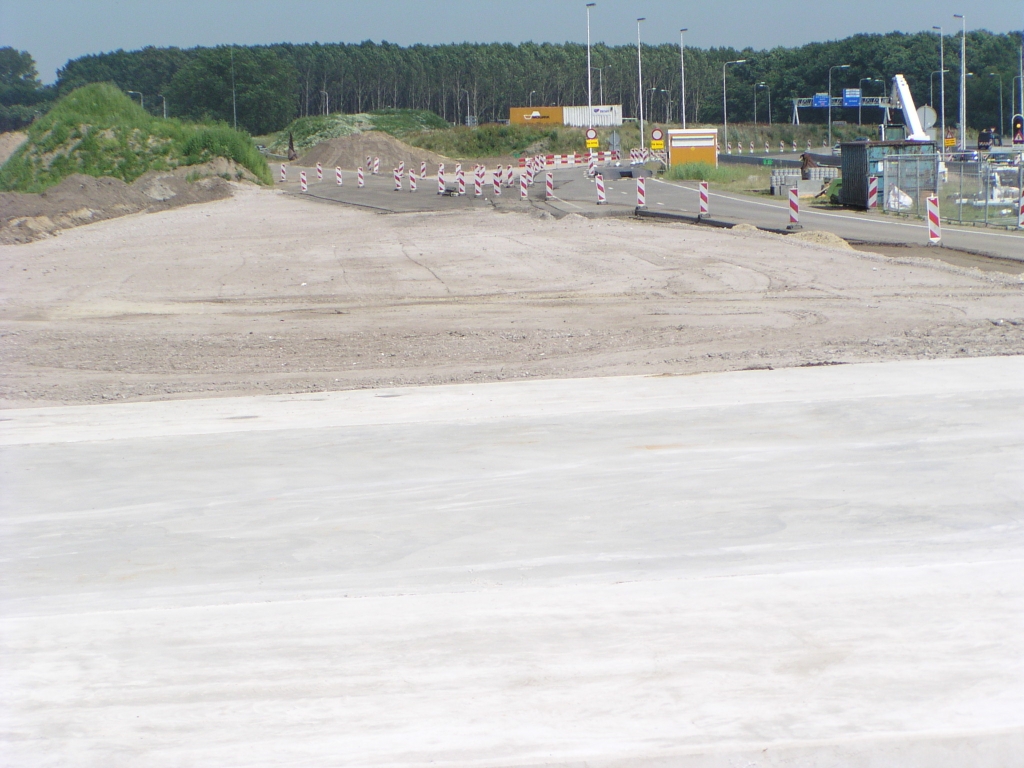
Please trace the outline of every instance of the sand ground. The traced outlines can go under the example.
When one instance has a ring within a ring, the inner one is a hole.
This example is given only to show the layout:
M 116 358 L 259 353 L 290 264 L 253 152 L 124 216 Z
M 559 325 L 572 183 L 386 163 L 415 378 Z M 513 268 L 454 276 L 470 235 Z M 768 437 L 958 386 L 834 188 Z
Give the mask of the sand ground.
M 830 249 L 756 232 L 737 233 L 627 220 L 545 219 L 486 211 L 446 214 L 382 215 L 240 185 L 231 199 L 82 226 L 31 244 L 0 246 L 0 353 L 4 370 L 0 395 L 3 407 L 350 389 L 382 386 L 640 374 L 656 375 L 869 361 L 1024 354 L 1024 283 L 1020 276 L 961 269 L 936 262 Z

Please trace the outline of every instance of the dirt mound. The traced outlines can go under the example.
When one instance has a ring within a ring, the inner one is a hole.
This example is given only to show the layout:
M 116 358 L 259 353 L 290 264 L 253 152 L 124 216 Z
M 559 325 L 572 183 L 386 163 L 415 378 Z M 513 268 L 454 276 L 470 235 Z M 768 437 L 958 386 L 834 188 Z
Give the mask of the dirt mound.
M 823 246 L 841 249 L 852 250 L 852 246 L 842 238 L 830 232 L 824 231 L 806 230 L 789 235 L 789 237 L 795 239 Z
M 388 171 L 404 161 L 406 168 L 418 171 L 421 162 L 427 161 L 429 173 L 436 172 L 437 163 L 454 163 L 451 159 L 426 150 L 410 146 L 381 131 L 370 131 L 332 139 L 321 143 L 311 148 L 297 161 L 297 165 L 305 167 L 314 167 L 318 161 L 326 168 L 340 167 L 347 170 L 353 170 L 366 162 L 367 157 L 379 157 L 382 171 Z
M 9 192 L 0 194 L 0 244 L 23 243 L 44 237 L 58 230 L 139 212 L 153 212 L 180 206 L 231 197 L 233 187 L 221 174 L 240 180 L 252 175 L 230 161 L 219 159 L 206 165 L 146 173 L 131 184 L 109 177 L 97 177 L 75 174 L 42 193 L 32 194 Z
M 0 134 L 0 166 L 27 140 L 27 134 L 22 132 L 6 132 Z

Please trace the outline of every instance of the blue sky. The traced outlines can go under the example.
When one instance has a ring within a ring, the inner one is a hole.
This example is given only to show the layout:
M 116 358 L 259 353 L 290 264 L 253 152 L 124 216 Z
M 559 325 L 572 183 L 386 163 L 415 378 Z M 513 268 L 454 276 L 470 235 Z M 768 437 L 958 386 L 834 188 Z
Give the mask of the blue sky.
M 385 0 L 163 0 L 0 0 L 0 44 L 27 50 L 36 58 L 42 79 L 49 83 L 66 60 L 88 53 L 139 48 L 146 45 L 186 47 L 235 43 L 392 41 L 398 44 L 460 42 L 586 41 L 585 2 L 561 0 Z M 838 0 L 828 3 L 788 0 L 707 0 L 685 3 L 680 0 L 603 0 L 592 11 L 592 40 L 618 44 L 635 41 L 637 16 L 645 16 L 644 42 L 678 42 L 680 27 L 689 27 L 686 43 L 701 47 L 724 46 L 764 48 L 840 38 L 859 33 L 929 30 L 933 24 L 952 32 L 960 27 L 953 13 L 967 13 L 968 28 L 1005 32 L 1024 28 L 1024 3 L 1019 0 L 988 0 L 978 5 L 961 0 Z

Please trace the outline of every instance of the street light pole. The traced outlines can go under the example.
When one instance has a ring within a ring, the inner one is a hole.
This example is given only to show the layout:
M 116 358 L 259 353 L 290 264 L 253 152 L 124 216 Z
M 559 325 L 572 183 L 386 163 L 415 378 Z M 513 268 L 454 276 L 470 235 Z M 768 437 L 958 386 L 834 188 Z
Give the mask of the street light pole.
M 947 71 L 944 66 L 944 42 L 942 26 L 933 26 L 933 29 L 938 31 L 939 35 L 940 69 L 940 123 L 941 129 L 940 150 L 940 155 L 944 155 L 945 149 L 945 112 L 944 89 L 944 74 Z
M 832 95 L 831 91 L 832 73 L 834 69 L 847 69 L 851 67 L 848 63 L 843 65 L 837 65 L 830 67 L 828 74 L 828 145 L 831 151 L 832 143 Z
M 163 112 L 163 116 L 166 120 L 167 116 L 167 103 L 166 96 L 162 94 L 157 94 L 162 98 Z
M 724 62 L 722 71 L 724 76 L 722 77 L 723 87 L 723 141 L 728 143 L 727 122 L 727 100 L 726 77 L 727 67 L 730 65 L 741 64 L 746 62 L 746 60 L 737 60 L 733 61 Z
M 528 98 L 529 100 L 529 107 L 532 108 L 532 97 L 536 92 L 535 90 L 531 90 L 531 91 Z
M 862 125 L 862 104 L 864 95 L 863 92 L 863 82 L 876 82 L 875 78 L 861 78 L 859 82 L 860 99 L 858 105 L 858 125 Z
M 954 14 L 954 18 L 959 18 L 962 22 L 961 57 L 960 100 L 959 118 L 960 126 L 960 132 L 959 147 L 961 152 L 966 151 L 966 22 L 965 15 L 961 14 Z
M 587 28 L 587 56 L 588 78 L 588 128 L 593 128 L 592 90 L 591 44 L 590 25 L 590 9 L 597 4 L 592 2 L 586 4 Z
M 665 122 L 667 125 L 670 121 L 670 111 L 671 99 L 668 91 L 664 89 L 660 89 L 659 93 L 661 92 L 666 94 L 666 118 Z M 652 111 L 653 109 L 653 103 L 652 105 Z
M 140 96 L 140 105 L 144 110 L 144 97 L 142 93 L 137 91 L 130 90 L 126 93 L 130 95 L 133 94 Z
M 637 42 L 638 60 L 638 85 L 639 107 L 640 133 L 641 150 L 645 148 L 644 119 L 643 105 L 644 95 L 642 80 L 642 62 L 641 47 L 640 26 L 641 22 L 645 20 L 645 17 L 641 17 L 637 19 L 638 44 Z
M 329 93 L 325 90 L 321 89 L 320 93 L 325 97 L 325 103 L 324 107 L 325 111 L 324 114 L 329 116 Z
M 686 130 L 685 99 L 685 67 L 684 44 L 684 33 L 688 31 L 687 27 L 680 30 L 680 48 L 681 70 L 681 120 L 682 128 Z

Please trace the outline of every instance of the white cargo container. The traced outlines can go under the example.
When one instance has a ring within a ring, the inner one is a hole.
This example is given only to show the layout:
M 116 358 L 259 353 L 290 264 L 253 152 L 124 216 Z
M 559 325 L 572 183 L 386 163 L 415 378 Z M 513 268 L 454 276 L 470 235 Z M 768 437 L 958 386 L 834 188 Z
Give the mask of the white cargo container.
M 577 106 L 563 107 L 563 121 L 565 125 L 577 127 L 606 127 L 622 125 L 622 105 L 594 105 L 593 107 Z

